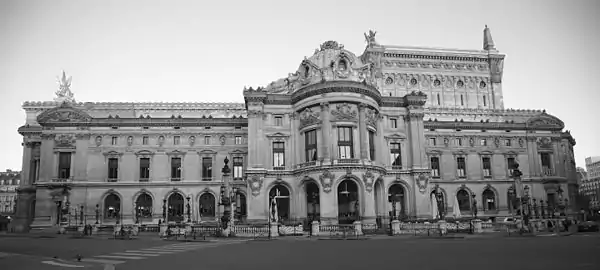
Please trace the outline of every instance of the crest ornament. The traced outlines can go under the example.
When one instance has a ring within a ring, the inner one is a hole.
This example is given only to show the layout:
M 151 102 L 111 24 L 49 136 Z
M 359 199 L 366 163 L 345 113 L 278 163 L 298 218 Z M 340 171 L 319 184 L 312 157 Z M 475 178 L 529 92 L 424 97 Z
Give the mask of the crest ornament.
M 159 136 L 158 141 L 159 146 L 160 146 L 162 147 L 164 143 L 165 139 L 165 137 L 163 136 Z
M 524 143 L 524 140 L 521 138 L 519 138 L 518 141 L 519 146 L 522 147 L 523 147 Z
M 260 195 L 260 193 L 263 183 L 263 178 L 257 175 L 253 175 L 249 180 L 249 184 L 253 195 L 256 196 Z
M 58 147 L 75 147 L 76 140 L 75 136 L 74 136 L 70 134 L 62 134 L 55 137 L 55 146 Z
M 552 148 L 552 142 L 550 138 L 548 137 L 537 138 L 537 144 L 539 148 Z
M 365 187 L 366 191 L 371 192 L 373 187 L 374 179 L 375 181 L 375 175 L 370 171 L 365 172 L 362 177 L 365 184 Z
M 497 137 L 495 138 L 494 139 L 494 143 L 496 147 L 499 147 L 500 143 L 500 139 Z
M 73 93 L 72 93 L 70 89 L 72 77 L 71 76 L 67 77 L 64 71 L 62 71 L 62 76 L 58 78 L 59 90 L 55 92 L 56 96 L 53 101 L 60 102 L 75 102 Z
M 225 135 L 221 135 L 219 138 L 219 140 L 221 145 L 225 145 L 226 141 L 226 139 Z
M 319 177 L 320 180 L 323 187 L 323 191 L 328 194 L 331 190 L 332 184 L 334 180 L 335 176 L 334 174 L 327 170 L 325 170 Z
M 132 146 L 133 142 L 133 136 L 129 136 L 127 139 L 127 144 L 128 146 Z
M 416 182 L 419 188 L 419 190 L 422 194 L 425 193 L 429 180 L 429 176 L 426 174 L 422 173 L 417 176 Z
M 95 139 L 95 143 L 97 147 L 101 146 L 102 144 L 102 136 L 97 136 Z
M 190 136 L 189 139 L 189 144 L 190 146 L 194 146 L 195 142 L 195 136 Z
M 301 114 L 300 112 L 300 117 L 301 127 L 309 126 L 310 125 L 315 124 L 319 124 L 321 121 L 319 117 L 319 113 L 317 112 L 313 112 L 310 108 L 306 108 Z
M 367 124 L 372 126 L 376 127 L 378 116 L 377 112 L 376 111 L 371 109 L 367 109 L 366 112 L 366 120 Z
M 355 120 L 357 116 L 357 112 L 351 109 L 353 108 L 347 103 L 341 103 L 343 104 L 338 104 L 336 105 L 336 109 L 331 112 L 332 115 L 336 117 L 337 120 Z

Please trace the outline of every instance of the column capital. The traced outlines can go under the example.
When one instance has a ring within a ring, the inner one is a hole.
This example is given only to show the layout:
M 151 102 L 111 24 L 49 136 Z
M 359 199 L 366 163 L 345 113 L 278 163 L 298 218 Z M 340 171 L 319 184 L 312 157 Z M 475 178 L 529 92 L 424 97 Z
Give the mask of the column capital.
M 320 107 L 324 108 L 328 108 L 330 104 L 329 102 L 321 102 L 320 105 Z
M 359 111 L 363 111 L 369 106 L 365 103 L 362 103 L 362 102 L 358 104 L 358 107 Z

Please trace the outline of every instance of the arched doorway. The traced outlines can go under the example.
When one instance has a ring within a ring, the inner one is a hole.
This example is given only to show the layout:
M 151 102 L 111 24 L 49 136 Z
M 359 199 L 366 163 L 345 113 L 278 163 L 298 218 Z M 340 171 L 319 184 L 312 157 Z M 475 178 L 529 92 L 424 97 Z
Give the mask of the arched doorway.
M 444 219 L 447 213 L 447 208 L 446 210 L 447 202 L 444 193 L 442 189 L 438 187 L 434 187 L 436 188 L 430 193 L 430 197 L 432 206 L 432 216 L 435 218 Z
M 338 224 L 351 224 L 356 221 L 360 219 L 360 206 L 359 199 L 358 186 L 355 181 L 349 180 L 344 180 L 339 184 L 337 189 L 338 203 Z
M 117 194 L 112 193 L 108 195 L 107 195 L 104 200 L 104 218 L 107 219 L 118 219 L 120 218 L 121 202 L 120 198 Z
M 320 220 L 320 199 L 319 188 L 316 183 L 311 181 L 305 184 L 306 198 L 306 202 L 307 218 L 309 223 L 316 220 Z
M 289 220 L 290 216 L 290 193 L 287 187 L 279 184 L 272 187 L 269 193 L 270 208 L 270 212 L 271 220 L 273 220 L 273 215 L 275 215 L 278 221 L 282 221 Z M 274 209 L 273 206 L 277 206 Z
M 469 193 L 466 190 L 462 189 L 458 191 L 456 196 L 457 198 L 459 210 L 462 212 L 468 212 L 471 210 L 470 199 Z
M 495 194 L 492 190 L 488 189 L 487 189 L 483 191 L 482 195 L 483 201 L 484 211 L 495 211 L 496 209 L 496 205 Z
M 152 198 L 149 194 L 145 193 L 141 193 L 137 198 L 135 207 L 136 211 L 136 217 L 139 219 L 150 219 L 152 218 L 153 208 L 153 202 Z
M 401 219 L 405 217 L 405 206 L 406 208 L 405 201 L 406 203 L 405 195 L 405 191 L 403 186 L 399 184 L 393 184 L 388 191 L 389 196 L 388 197 L 388 202 L 390 205 L 390 215 L 393 219 L 396 218 Z
M 246 195 L 240 192 L 238 192 L 236 204 L 236 219 L 239 221 L 245 221 L 247 216 L 247 206 Z
M 215 208 L 216 201 L 214 196 L 210 193 L 206 192 L 201 195 L 199 199 L 199 209 L 200 219 L 203 220 L 213 220 L 216 215 L 216 206 Z
M 169 196 L 168 201 L 168 216 L 167 220 L 170 221 L 179 222 L 183 221 L 184 217 L 184 198 L 181 194 L 177 193 L 174 193 Z

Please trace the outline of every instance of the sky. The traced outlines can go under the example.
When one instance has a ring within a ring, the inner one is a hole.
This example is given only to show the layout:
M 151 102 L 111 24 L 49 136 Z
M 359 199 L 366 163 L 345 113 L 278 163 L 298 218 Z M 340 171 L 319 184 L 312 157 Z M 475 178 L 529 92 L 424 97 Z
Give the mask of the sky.
M 243 102 L 242 89 L 246 86 L 264 86 L 295 71 L 305 56 L 310 56 L 324 41 L 335 40 L 359 56 L 365 48 L 363 33 L 373 29 L 380 44 L 475 49 L 482 49 L 483 29 L 486 24 L 490 27 L 497 50 L 507 55 L 504 67 L 503 87 L 505 108 L 544 109 L 563 120 L 577 142 L 575 149 L 577 166 L 584 167 L 584 157 L 600 155 L 599 128 L 591 113 L 593 104 L 600 101 L 600 90 L 596 81 L 600 76 L 600 18 L 600 1 L 512 0 L 499 1 L 473 0 L 432 1 L 428 0 L 290 1 L 278 0 L 228 1 L 130 0 L 76 1 L 56 0 L 50 1 L 0 0 L 0 90 L 2 102 L 0 109 L 0 140 L 3 152 L 0 156 L 0 168 L 20 170 L 22 165 L 22 138 L 16 131 L 25 121 L 25 114 L 21 107 L 23 102 L 52 100 L 57 89 L 56 77 L 64 70 L 73 77 L 71 87 L 77 101 L 84 101 Z

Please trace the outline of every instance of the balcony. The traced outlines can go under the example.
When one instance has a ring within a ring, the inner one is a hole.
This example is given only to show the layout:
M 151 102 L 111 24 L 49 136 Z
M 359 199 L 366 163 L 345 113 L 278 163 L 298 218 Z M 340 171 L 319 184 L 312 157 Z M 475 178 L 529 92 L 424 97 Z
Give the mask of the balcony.
M 439 169 L 431 169 L 431 174 L 432 178 L 440 178 L 440 173 Z
M 114 177 L 109 177 L 108 179 L 107 177 L 107 182 L 118 182 L 118 178 Z
M 489 169 L 484 169 L 483 172 L 483 177 L 486 178 L 490 178 L 492 177 L 491 172 L 491 170 Z
M 142 182 L 149 182 L 149 178 L 141 178 L 137 181 Z
M 180 182 L 181 180 L 181 178 L 179 177 L 171 177 L 171 181 L 174 182 Z
M 68 183 L 73 181 L 72 178 L 52 178 L 51 181 L 53 183 Z
M 361 164 L 360 160 L 358 159 L 337 159 L 333 160 L 333 162 L 334 165 L 339 164 Z
M 542 169 L 542 176 L 556 176 L 555 170 L 552 168 L 545 166 L 543 166 Z
M 285 166 L 275 166 L 274 165 L 273 170 L 279 171 L 281 171 L 285 170 Z

